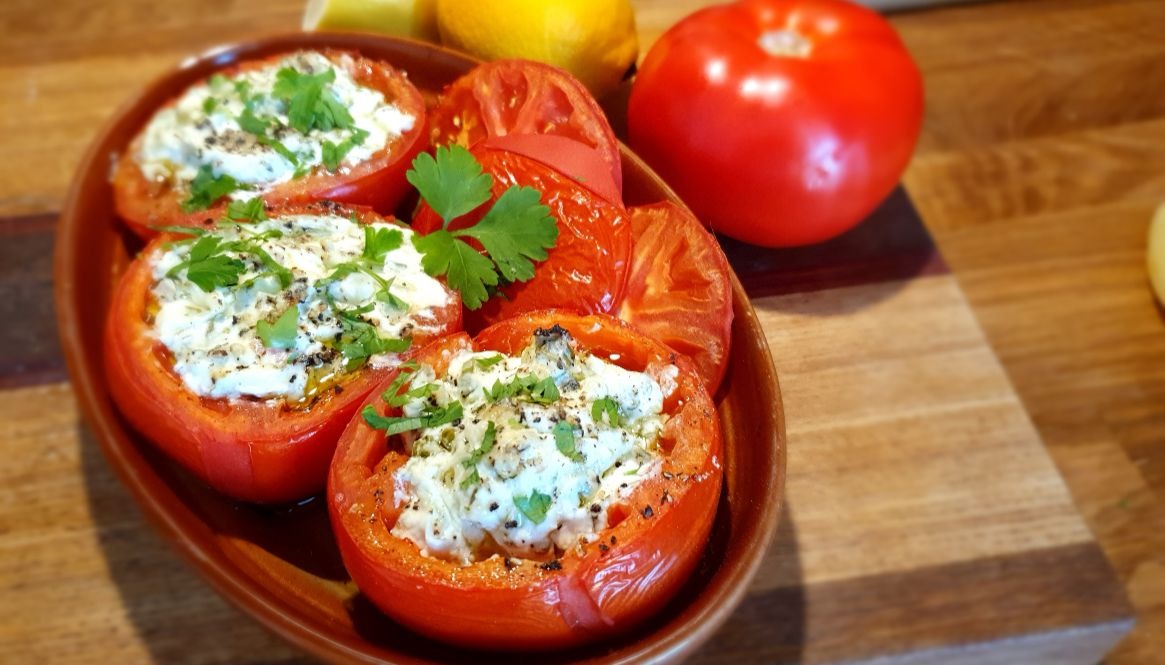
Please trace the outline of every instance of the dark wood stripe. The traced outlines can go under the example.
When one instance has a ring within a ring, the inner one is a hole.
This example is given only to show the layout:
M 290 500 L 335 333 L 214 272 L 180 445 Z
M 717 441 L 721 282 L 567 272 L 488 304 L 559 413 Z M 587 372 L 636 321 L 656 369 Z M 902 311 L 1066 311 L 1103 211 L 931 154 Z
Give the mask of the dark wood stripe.
M 0 389 L 60 381 L 67 377 L 58 339 L 52 292 L 52 254 L 56 215 L 39 215 L 23 217 L 0 218 Z
M 910 278 L 919 275 L 947 273 L 948 269 L 930 235 L 905 191 L 900 186 L 872 215 L 852 230 L 830 241 L 810 247 L 770 249 L 753 246 L 724 237 L 720 238 L 729 260 L 749 295 L 755 297 L 796 293 Z
M 822 663 L 857 659 L 1048 633 L 1048 650 L 1057 647 L 1054 631 L 1123 622 L 1131 629 L 1133 612 L 1100 549 L 1092 542 L 883 575 L 782 588 L 750 594 L 717 635 L 691 659 L 690 663 Z M 1102 640 L 1124 631 L 1100 632 Z M 790 542 L 779 539 L 776 548 Z

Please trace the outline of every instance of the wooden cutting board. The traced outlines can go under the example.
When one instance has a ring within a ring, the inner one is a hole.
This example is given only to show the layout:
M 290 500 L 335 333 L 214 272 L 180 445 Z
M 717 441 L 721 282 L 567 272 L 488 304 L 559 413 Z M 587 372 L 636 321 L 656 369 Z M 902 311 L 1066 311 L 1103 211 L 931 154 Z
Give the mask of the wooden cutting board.
M 917 663 L 1093 663 L 1130 627 L 1132 612 L 1099 549 L 1078 514 L 974 316 L 906 197 L 898 192 L 868 223 L 831 244 L 808 250 L 766 251 L 725 243 L 765 326 L 782 384 L 789 434 L 788 502 L 779 535 L 741 608 L 694 663 L 842 662 Z M 301 0 L 239 3 L 208 11 L 202 3 L 172 3 L 165 22 L 131 1 L 94 11 L 88 3 L 66 0 L 0 28 L 5 75 L 0 77 L 0 118 L 20 118 L 20 126 L 0 119 L 0 367 L 0 592 L 0 662 L 135 663 L 306 663 L 306 659 L 220 599 L 159 540 L 107 467 L 75 407 L 57 348 L 51 304 L 50 257 L 55 212 L 74 164 L 94 128 L 143 80 L 207 44 L 297 25 Z M 643 43 L 700 2 L 637 2 Z
M 784 393 L 789 438 L 787 506 L 777 539 L 741 608 L 693 663 L 849 662 L 889 657 L 891 663 L 1095 663 L 1131 625 L 1131 611 L 1108 565 L 1083 522 L 961 293 L 905 195 L 898 191 L 870 220 L 846 236 L 812 249 L 766 250 L 724 241 L 765 328 Z M 0 220 L 0 301 L 23 313 L 22 324 L 0 327 L 0 448 L 6 459 L 0 503 L 0 661 L 221 663 L 298 662 L 302 658 L 218 598 L 154 535 L 106 465 L 75 409 L 56 349 L 49 299 L 52 216 Z

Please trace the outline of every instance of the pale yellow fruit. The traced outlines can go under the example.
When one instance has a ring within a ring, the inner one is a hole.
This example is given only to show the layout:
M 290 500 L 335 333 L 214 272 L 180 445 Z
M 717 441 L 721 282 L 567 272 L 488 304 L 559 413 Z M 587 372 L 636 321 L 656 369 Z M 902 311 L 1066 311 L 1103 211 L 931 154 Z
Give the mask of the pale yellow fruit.
M 438 37 L 436 22 L 436 0 L 308 0 L 303 19 L 303 29 L 308 30 L 335 31 L 363 31 L 437 41 Z
M 524 58 L 556 65 L 572 73 L 598 97 L 615 89 L 636 58 L 638 47 L 634 16 L 629 0 L 439 0 L 437 8 L 437 24 L 443 43 L 486 60 L 505 58 Z
M 1150 224 L 1147 255 L 1147 265 L 1151 284 L 1159 301 L 1165 305 L 1165 204 L 1161 204 L 1157 209 Z

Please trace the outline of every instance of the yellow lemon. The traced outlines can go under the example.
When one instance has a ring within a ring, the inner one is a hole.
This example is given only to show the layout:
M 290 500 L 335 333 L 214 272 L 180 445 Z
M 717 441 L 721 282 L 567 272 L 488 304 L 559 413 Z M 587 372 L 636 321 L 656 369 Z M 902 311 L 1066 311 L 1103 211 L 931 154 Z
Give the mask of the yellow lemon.
M 598 97 L 615 89 L 636 57 L 638 48 L 633 9 L 628 0 L 438 0 L 437 22 L 442 41 L 446 44 L 487 60 L 503 58 L 524 58 L 556 65 L 572 73 Z
M 1147 255 L 1147 265 L 1151 284 L 1159 301 L 1165 305 L 1165 204 L 1161 204 L 1157 209 L 1150 224 Z
M 436 16 L 435 12 L 436 0 L 308 0 L 303 19 L 303 29 L 308 30 L 357 30 L 437 41 Z

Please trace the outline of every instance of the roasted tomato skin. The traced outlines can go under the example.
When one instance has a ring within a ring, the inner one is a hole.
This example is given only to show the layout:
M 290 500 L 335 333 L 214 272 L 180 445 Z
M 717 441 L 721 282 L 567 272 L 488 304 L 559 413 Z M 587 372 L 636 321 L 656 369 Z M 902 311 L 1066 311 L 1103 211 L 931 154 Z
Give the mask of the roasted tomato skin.
M 327 200 L 350 205 L 370 207 L 383 214 L 390 214 L 410 190 L 405 175 L 415 156 L 428 146 L 424 98 L 404 74 L 385 63 L 365 58 L 353 52 L 324 49 L 320 52 L 333 61 L 347 54 L 355 60 L 354 78 L 361 84 L 379 91 L 415 118 L 414 127 L 399 137 L 388 141 L 383 150 L 345 173 L 331 173 L 321 170 L 276 186 L 261 196 L 268 205 L 287 206 Z M 140 132 L 118 159 L 112 179 L 116 212 L 138 236 L 148 239 L 156 235 L 158 226 L 197 226 L 222 217 L 227 204 L 225 199 L 205 210 L 187 213 L 180 208 L 186 193 L 146 179 L 133 157 L 142 138 Z M 286 57 L 289 53 L 281 53 L 264 59 L 244 62 L 219 72 L 227 76 L 269 65 Z M 176 103 L 177 96 L 163 107 Z
M 480 309 L 466 312 L 466 328 L 472 332 L 489 325 L 527 312 L 551 308 L 567 309 L 582 313 L 609 313 L 622 301 L 632 248 L 632 230 L 626 209 L 603 198 L 570 177 L 537 160 L 518 153 L 493 148 L 483 144 L 470 151 L 493 180 L 492 198 L 476 210 L 451 222 L 448 228 L 455 229 L 474 224 L 502 192 L 514 185 L 532 187 L 542 192 L 541 200 L 557 220 L 559 233 L 555 247 L 548 251 L 548 260 L 536 264 L 534 277 L 529 281 L 510 284 L 501 290 L 501 295 L 489 299 Z M 412 221 L 412 228 L 423 235 L 441 227 L 443 221 L 423 203 Z
M 733 316 L 732 290 L 729 263 L 715 237 L 687 210 L 671 202 L 629 208 L 634 238 L 634 249 L 624 298 L 617 312 L 619 317 L 675 350 L 692 358 L 709 391 L 714 395 L 724 376 L 730 351 Z
M 173 371 L 173 358 L 151 333 L 147 320 L 152 277 L 147 258 L 164 244 L 181 237 L 165 233 L 149 243 L 128 268 L 114 291 L 104 336 L 104 360 L 111 394 L 123 417 L 150 442 L 219 492 L 243 501 L 261 503 L 284 503 L 318 493 L 323 487 L 337 439 L 367 396 L 391 370 L 365 367 L 350 374 L 348 378 L 304 408 L 290 408 L 278 401 L 210 399 L 193 394 Z M 435 314 L 444 324 L 440 333 L 414 338 L 414 350 L 433 338 L 460 329 L 462 308 L 456 293 L 450 291 L 451 303 Z M 345 209 L 338 214 L 353 215 L 363 224 L 383 219 L 368 211 Z M 338 212 L 334 206 L 316 205 L 287 209 L 283 212 Z
M 617 138 L 600 106 L 583 84 L 566 71 L 544 63 L 515 59 L 485 62 L 446 87 L 431 115 L 430 138 L 433 145 L 455 143 L 470 148 L 488 138 L 512 135 L 553 135 L 575 140 L 595 149 L 607 165 L 618 191 L 622 186 L 622 167 Z
M 680 369 L 673 390 L 665 395 L 664 409 L 671 417 L 662 435 L 665 454 L 662 471 L 639 486 L 626 503 L 611 507 L 626 514 L 622 521 L 600 533 L 598 540 L 547 563 L 495 557 L 465 566 L 423 556 L 412 542 L 390 534 L 397 515 L 392 474 L 408 457 L 388 446 L 383 433 L 370 428 L 358 417 L 342 435 L 329 476 L 328 499 L 333 528 L 347 569 L 363 593 L 393 619 L 427 636 L 473 648 L 521 650 L 561 648 L 604 639 L 630 629 L 660 610 L 690 576 L 702 554 L 716 510 L 721 484 L 722 442 L 717 412 L 690 362 L 613 317 L 540 310 L 489 327 L 472 340 L 464 333 L 435 341 L 415 358 L 443 373 L 451 357 L 463 348 L 518 353 L 537 329 L 559 325 L 567 329 L 580 345 L 625 367 L 657 375 L 672 363 Z M 367 402 L 383 413 L 386 405 L 375 395 Z

